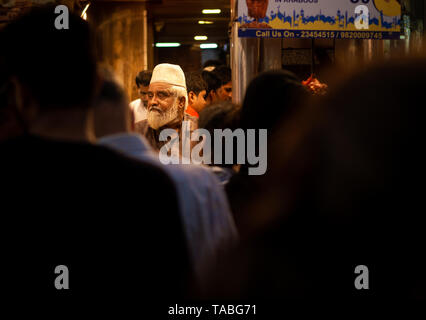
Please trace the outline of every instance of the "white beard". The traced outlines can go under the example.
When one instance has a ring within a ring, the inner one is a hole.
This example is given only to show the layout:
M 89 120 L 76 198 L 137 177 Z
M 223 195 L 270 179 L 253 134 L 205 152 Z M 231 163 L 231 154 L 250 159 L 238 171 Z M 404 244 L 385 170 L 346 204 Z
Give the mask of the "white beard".
M 155 110 L 149 110 L 147 113 L 147 121 L 149 126 L 155 130 L 173 121 L 178 117 L 179 111 L 178 101 L 176 98 L 176 100 L 172 107 L 171 107 L 167 110 L 165 112 L 161 113 Z

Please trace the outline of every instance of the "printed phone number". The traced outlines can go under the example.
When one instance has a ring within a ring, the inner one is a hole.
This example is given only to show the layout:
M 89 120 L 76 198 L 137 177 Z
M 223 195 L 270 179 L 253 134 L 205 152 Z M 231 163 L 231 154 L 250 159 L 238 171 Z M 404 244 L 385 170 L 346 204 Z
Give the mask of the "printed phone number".
M 362 32 L 340 31 L 301 31 L 300 38 L 329 38 L 334 39 L 332 38 L 341 39 L 382 39 L 383 37 L 381 33 L 373 32 Z

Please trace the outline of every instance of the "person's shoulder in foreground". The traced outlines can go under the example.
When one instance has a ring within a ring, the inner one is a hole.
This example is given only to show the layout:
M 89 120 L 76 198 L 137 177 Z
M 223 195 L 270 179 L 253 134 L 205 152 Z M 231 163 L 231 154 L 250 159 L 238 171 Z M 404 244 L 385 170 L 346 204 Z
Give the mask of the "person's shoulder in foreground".
M 1 171 L 3 181 L 8 187 L 3 192 L 4 205 L 3 224 L 7 229 L 2 232 L 2 239 L 6 244 L 4 256 L 8 263 L 3 265 L 3 287 L 8 288 L 9 298 L 30 298 L 36 293 L 41 297 L 57 297 L 58 292 L 55 283 L 55 267 L 65 265 L 69 271 L 72 297 L 114 300 L 144 295 L 138 288 L 149 290 L 153 300 L 166 296 L 180 296 L 184 290 L 183 284 L 190 269 L 174 185 L 168 176 L 155 166 L 130 159 L 103 147 L 82 143 L 62 142 L 35 137 L 21 138 L 3 143 L 0 147 L 3 153 Z M 135 269 L 141 276 L 128 278 L 132 273 Z M 31 272 L 28 277 L 20 277 L 26 270 Z

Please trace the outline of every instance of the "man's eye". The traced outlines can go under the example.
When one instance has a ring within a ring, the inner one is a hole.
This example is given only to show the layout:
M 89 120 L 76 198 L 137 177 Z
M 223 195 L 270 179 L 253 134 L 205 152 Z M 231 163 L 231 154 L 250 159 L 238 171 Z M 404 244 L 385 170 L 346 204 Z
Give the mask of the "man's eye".
M 153 94 L 152 93 L 148 93 L 148 98 L 152 99 L 153 98 Z
M 160 99 L 164 99 L 166 96 L 166 94 L 160 92 L 159 94 L 158 92 L 158 96 Z

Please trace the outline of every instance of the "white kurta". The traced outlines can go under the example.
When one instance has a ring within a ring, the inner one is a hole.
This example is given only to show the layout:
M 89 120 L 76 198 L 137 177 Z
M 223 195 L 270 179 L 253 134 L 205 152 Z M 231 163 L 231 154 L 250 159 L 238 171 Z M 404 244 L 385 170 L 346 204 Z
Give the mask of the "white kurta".
M 134 122 L 136 123 L 141 121 L 147 119 L 147 110 L 143 104 L 142 100 L 141 99 L 137 99 L 137 100 L 132 101 L 129 106 L 134 115 Z

